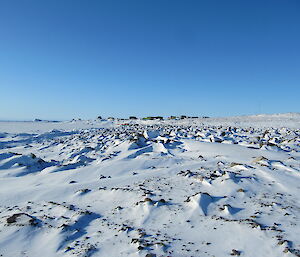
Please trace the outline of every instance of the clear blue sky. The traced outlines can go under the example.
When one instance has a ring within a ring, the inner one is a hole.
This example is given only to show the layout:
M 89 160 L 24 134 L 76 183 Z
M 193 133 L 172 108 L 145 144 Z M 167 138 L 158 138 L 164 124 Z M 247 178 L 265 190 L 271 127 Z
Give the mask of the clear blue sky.
M 0 0 L 0 119 L 31 119 L 35 118 L 50 119 L 93 118 L 99 115 L 125 117 L 132 115 L 140 116 L 151 115 L 197 115 L 220 116 L 266 113 L 293 112 L 300 112 L 300 0 L 217 1 L 199 0 L 192 1 L 160 0 L 81 1 L 75 0 Z

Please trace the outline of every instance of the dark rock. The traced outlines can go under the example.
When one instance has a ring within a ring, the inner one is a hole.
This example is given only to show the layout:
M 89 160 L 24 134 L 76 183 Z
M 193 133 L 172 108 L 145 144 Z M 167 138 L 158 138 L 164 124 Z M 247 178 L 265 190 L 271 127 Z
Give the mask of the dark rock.
M 232 249 L 232 253 L 231 251 L 230 255 L 235 256 L 240 256 L 241 253 L 242 252 L 235 249 Z

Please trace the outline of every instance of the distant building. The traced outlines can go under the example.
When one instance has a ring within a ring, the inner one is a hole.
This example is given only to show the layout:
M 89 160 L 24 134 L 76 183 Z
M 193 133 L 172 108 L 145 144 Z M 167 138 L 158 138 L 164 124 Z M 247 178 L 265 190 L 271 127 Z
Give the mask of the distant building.
M 163 117 L 161 116 L 151 116 L 147 117 L 144 117 L 143 120 L 163 120 Z

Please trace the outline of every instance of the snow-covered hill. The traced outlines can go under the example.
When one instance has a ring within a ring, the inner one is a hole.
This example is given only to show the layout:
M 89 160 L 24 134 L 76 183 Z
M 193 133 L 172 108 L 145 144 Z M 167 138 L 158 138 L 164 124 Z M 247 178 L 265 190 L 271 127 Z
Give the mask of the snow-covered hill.
M 145 257 L 162 256 L 300 256 L 300 145 L 299 114 L 283 114 L 225 118 L 193 119 L 174 121 L 124 121 L 22 122 L 0 122 L 0 256 L 46 256 L 141 256 Z

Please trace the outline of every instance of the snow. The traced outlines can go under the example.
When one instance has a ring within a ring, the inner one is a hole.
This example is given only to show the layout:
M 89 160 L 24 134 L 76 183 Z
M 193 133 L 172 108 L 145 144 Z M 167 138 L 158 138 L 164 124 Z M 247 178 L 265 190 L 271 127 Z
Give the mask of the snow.
M 142 256 L 268 256 L 300 256 L 299 222 L 300 216 L 300 143 L 300 114 L 277 114 L 220 118 L 159 121 L 128 120 L 124 122 L 91 120 L 85 121 L 45 122 L 0 122 L 0 256 Z

